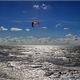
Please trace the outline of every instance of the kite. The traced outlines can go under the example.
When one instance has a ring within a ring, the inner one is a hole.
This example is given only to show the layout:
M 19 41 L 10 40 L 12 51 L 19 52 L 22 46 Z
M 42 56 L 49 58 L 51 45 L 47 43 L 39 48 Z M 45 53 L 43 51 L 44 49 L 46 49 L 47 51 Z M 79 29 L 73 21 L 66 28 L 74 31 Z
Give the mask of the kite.
M 32 21 L 32 27 L 36 27 L 34 25 L 36 24 L 40 24 L 40 22 L 36 21 Z

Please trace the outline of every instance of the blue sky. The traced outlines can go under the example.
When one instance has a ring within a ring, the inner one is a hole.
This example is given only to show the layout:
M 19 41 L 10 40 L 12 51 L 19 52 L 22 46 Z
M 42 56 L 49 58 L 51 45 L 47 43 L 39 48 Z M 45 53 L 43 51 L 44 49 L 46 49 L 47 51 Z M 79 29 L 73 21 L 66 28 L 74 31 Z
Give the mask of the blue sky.
M 73 34 L 80 35 L 80 1 L 29 1 L 31 2 L 27 1 L 10 1 L 12 2 L 8 1 L 0 1 L 0 26 L 2 26 L 7 29 L 9 30 L 6 30 L 0 31 L 0 36 L 29 36 L 46 37 L 51 37 L 55 38 L 62 37 L 67 34 Z M 33 21 L 36 20 L 40 22 L 40 24 L 39 25 L 35 25 L 36 29 L 32 29 L 31 24 L 32 20 Z M 11 31 L 11 28 L 17 28 L 22 30 L 19 31 Z M 30 29 L 30 31 L 25 31 L 25 29 Z M 48 29 L 44 29 L 45 26 Z

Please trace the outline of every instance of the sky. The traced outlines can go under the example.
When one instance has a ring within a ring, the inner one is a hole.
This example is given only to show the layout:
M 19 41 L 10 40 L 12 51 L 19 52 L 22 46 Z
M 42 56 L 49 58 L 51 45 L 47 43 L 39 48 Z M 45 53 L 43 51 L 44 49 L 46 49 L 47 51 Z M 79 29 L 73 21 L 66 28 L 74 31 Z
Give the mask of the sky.
M 1 38 L 3 35 L 4 37 L 7 36 L 15 36 L 13 37 L 18 36 L 16 37 L 23 36 L 25 38 L 27 36 L 45 37 L 51 37 L 56 38 L 65 37 L 63 36 L 69 34 L 80 35 L 80 1 L 0 1 L 0 34 Z M 35 27 L 36 28 L 32 28 L 31 22 L 34 21 L 38 21 L 41 23 L 39 24 L 34 25 Z

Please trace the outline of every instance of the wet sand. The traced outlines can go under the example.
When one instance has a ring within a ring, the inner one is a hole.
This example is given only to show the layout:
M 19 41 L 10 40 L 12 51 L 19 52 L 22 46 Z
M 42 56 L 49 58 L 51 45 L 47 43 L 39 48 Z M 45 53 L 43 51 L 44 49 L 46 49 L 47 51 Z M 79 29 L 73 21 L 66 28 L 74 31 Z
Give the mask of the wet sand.
M 56 45 L 58 46 L 52 45 L 25 45 L 9 46 L 5 45 L 7 46 L 0 46 L 0 80 L 80 80 L 80 46 L 66 46 L 58 45 L 60 46 Z

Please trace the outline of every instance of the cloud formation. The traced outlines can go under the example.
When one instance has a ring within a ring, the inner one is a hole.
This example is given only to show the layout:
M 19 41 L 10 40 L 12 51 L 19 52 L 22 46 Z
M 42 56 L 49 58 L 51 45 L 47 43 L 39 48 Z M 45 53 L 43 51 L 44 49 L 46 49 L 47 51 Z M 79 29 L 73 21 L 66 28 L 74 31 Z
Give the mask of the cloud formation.
M 28 32 L 32 30 L 30 29 L 24 29 Z
M 8 29 L 2 26 L 0 28 L 1 31 L 7 31 Z
M 47 10 L 48 8 L 48 6 L 47 5 L 43 3 L 41 7 L 43 10 Z
M 33 5 L 33 8 L 37 9 L 41 9 L 46 10 L 48 9 L 48 5 L 47 5 L 43 3 L 42 5 L 38 5 L 38 4 Z
M 11 31 L 22 31 L 22 29 L 13 27 L 14 28 L 10 28 Z
M 56 23 L 56 28 L 60 27 L 61 25 L 59 22 L 57 25 Z
M 33 8 L 39 9 L 41 7 L 37 4 L 33 5 Z
M 0 31 L 27 31 L 28 32 L 32 30 L 32 29 L 27 28 L 25 29 L 14 27 L 12 27 L 8 29 L 2 26 L 0 27 Z M 39 29 L 47 30 L 49 28 L 47 27 L 43 26 L 45 27 L 40 27 Z
M 48 29 L 48 27 L 41 27 L 41 29 Z
M 69 40 L 78 40 L 78 36 L 76 35 L 71 34 L 67 34 L 66 36 L 65 34 L 65 38 L 67 38 Z
M 69 30 L 69 28 L 64 28 L 64 30 Z
M 41 38 L 33 36 L 17 37 L 10 37 L 0 38 L 0 44 L 9 44 L 13 45 L 11 44 L 15 45 L 17 44 L 20 45 L 30 45 L 28 44 L 33 45 L 37 44 L 40 45 L 38 44 L 42 45 L 40 44 L 49 45 L 47 44 L 52 45 L 70 45 L 74 44 L 74 45 L 78 44 L 79 46 L 80 42 L 80 36 L 75 35 L 71 34 L 68 34 L 64 36 L 65 37 L 54 39 L 56 38 L 46 37 L 39 37 Z

